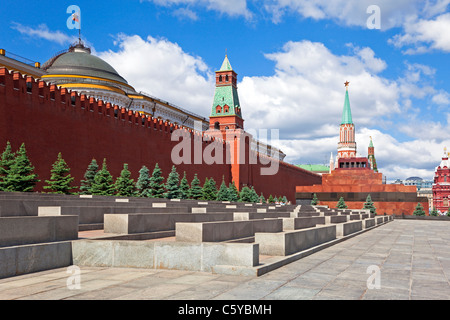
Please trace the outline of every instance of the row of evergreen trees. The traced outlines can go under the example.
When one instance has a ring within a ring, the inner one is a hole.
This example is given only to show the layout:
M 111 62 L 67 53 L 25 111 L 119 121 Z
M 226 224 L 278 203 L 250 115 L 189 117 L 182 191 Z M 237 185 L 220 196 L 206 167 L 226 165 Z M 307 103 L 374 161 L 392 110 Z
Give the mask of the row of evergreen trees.
M 106 160 L 103 161 L 101 170 L 94 158 L 88 168 L 81 183 L 80 190 L 82 194 L 105 195 L 115 195 L 128 197 L 132 196 L 141 197 L 176 199 L 189 199 L 213 201 L 249 202 L 253 203 L 262 202 L 266 202 L 263 194 L 258 195 L 253 187 L 250 188 L 246 186 L 239 192 L 233 181 L 227 186 L 223 178 L 219 189 L 214 178 L 206 178 L 203 187 L 196 173 L 193 179 L 189 184 L 185 171 L 182 178 L 181 178 L 174 165 L 165 182 L 162 171 L 157 162 L 151 175 L 149 169 L 144 165 L 139 172 L 139 177 L 135 183 L 131 177 L 131 173 L 128 169 L 128 165 L 124 163 L 124 167 L 120 175 L 114 183 L 107 169 Z M 278 198 L 273 198 L 271 194 L 268 201 L 270 203 L 279 202 Z M 281 201 L 287 202 L 286 197 L 282 197 Z
M 217 201 L 277 203 L 282 202 L 287 203 L 286 197 L 275 197 L 271 195 L 267 201 L 262 194 L 258 195 L 253 187 L 244 186 L 239 193 L 233 181 L 227 187 L 224 180 L 218 189 L 213 178 L 207 178 L 202 186 L 196 174 L 189 185 L 185 171 L 182 179 L 173 165 L 165 183 L 161 168 L 156 164 L 151 176 L 148 167 L 143 166 L 139 172 L 139 179 L 135 182 L 131 177 L 131 173 L 128 168 L 128 164 L 124 164 L 120 176 L 114 181 L 107 167 L 106 159 L 103 160 L 101 169 L 94 158 L 89 165 L 80 186 L 80 194 L 91 195 L 151 197 L 156 198 L 181 199 L 193 199 L 211 201 Z M 19 192 L 31 192 L 40 180 L 26 154 L 25 144 L 22 144 L 18 151 L 14 153 L 8 141 L 0 160 L 0 191 Z M 43 188 L 50 193 L 65 194 L 73 194 L 78 187 L 72 185 L 74 178 L 70 174 L 70 169 L 60 153 L 52 167 L 50 180 L 45 180 L 46 184 Z
M 370 212 L 376 214 L 376 208 L 371 198 L 370 194 L 366 197 L 366 201 L 364 204 L 363 209 L 370 209 Z M 427 214 L 426 213 L 421 203 L 418 203 L 413 213 L 413 215 L 420 216 L 424 216 Z M 346 209 L 348 208 L 343 197 L 341 197 L 338 202 L 336 206 L 336 208 L 341 209 Z M 312 205 L 318 205 L 319 201 L 316 194 L 313 195 L 313 199 L 311 202 Z M 430 212 L 430 216 L 438 216 L 438 213 L 436 209 L 434 209 Z M 446 215 L 450 217 L 450 207 Z
M 376 212 L 376 208 L 373 201 L 372 200 L 370 194 L 367 197 L 362 209 L 369 209 L 371 213 L 377 214 Z M 346 209 L 348 208 L 343 197 L 340 197 L 340 198 L 336 206 L 337 209 Z M 311 205 L 318 205 L 319 203 L 319 201 L 316 194 L 314 194 L 311 203 Z

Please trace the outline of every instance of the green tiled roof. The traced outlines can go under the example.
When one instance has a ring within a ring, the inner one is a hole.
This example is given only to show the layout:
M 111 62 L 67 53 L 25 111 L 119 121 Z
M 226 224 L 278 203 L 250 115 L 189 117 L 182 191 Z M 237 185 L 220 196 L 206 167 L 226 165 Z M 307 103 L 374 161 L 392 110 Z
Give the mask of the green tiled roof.
M 330 168 L 328 166 L 322 165 L 315 165 L 307 164 L 305 165 L 296 165 L 299 167 L 306 170 L 314 172 L 322 172 L 329 171 Z
M 239 107 L 240 105 L 237 89 L 235 86 L 228 86 L 216 87 L 211 116 L 230 115 L 235 115 L 242 116 L 238 113 L 236 113 L 236 107 Z M 229 112 L 225 113 L 223 110 L 221 114 L 216 114 L 216 107 L 219 106 L 224 107 L 225 105 L 229 106 Z
M 353 123 L 349 99 L 348 90 L 346 92 L 345 99 L 344 108 L 342 116 L 342 123 L 340 124 L 351 124 Z
M 231 71 L 232 69 L 232 68 L 227 56 L 226 55 L 220 70 L 218 71 Z

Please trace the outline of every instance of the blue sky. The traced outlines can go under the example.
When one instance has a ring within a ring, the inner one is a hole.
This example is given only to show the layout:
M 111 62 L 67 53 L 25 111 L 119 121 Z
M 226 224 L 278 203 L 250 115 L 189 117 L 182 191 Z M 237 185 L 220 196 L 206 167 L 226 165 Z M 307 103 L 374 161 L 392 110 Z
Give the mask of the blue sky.
M 113 1 L 25 1 L 21 2 L 3 1 L 0 13 L 0 47 L 29 59 L 44 62 L 56 53 L 67 48 L 77 35 L 77 31 L 66 28 L 67 6 L 75 4 L 81 8 L 83 40 L 93 47 L 93 53 L 108 61 L 134 87 L 205 116 L 209 116 L 214 90 L 213 73 L 220 67 L 226 51 L 239 79 L 239 90 L 246 129 L 279 129 L 281 139 L 275 143 L 288 155 L 286 160 L 292 163 L 328 163 L 331 151 L 336 156 L 338 130 L 345 92 L 344 81 L 350 81 L 350 100 L 357 133 L 358 153 L 366 157 L 369 135 L 373 137 L 379 167 L 389 180 L 414 176 L 432 179 L 435 166 L 439 164 L 444 145 L 450 148 L 449 120 L 450 90 L 449 74 L 450 66 L 450 0 L 400 0 L 395 2 L 383 0 L 227 0 L 133 0 Z M 380 29 L 368 29 L 367 20 L 371 17 L 366 8 L 376 4 L 380 10 Z

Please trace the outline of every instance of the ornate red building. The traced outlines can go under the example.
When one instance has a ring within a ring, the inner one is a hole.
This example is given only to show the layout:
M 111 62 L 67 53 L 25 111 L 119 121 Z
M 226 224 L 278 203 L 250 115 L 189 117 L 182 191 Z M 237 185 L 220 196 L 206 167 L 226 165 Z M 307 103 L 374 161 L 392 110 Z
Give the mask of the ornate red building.
M 441 163 L 436 169 L 435 172 L 434 182 L 432 187 L 433 197 L 433 207 L 441 213 L 446 213 L 449 209 L 450 187 L 450 177 L 449 154 L 445 148 Z

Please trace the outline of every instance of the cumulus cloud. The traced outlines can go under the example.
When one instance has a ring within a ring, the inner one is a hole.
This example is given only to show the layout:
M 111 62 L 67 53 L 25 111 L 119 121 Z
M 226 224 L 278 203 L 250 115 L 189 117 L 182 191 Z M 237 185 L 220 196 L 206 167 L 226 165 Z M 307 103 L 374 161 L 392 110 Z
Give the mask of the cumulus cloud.
M 406 54 L 422 54 L 434 50 L 438 50 L 446 52 L 450 52 L 450 33 L 445 31 L 450 30 L 450 13 L 446 13 L 429 20 L 425 19 L 420 19 L 416 17 L 412 17 L 405 22 L 404 27 L 404 32 L 395 36 L 388 41 L 398 48 L 408 48 L 402 52 Z
M 193 10 L 192 12 L 192 8 L 205 8 L 208 10 L 215 11 L 233 17 L 243 17 L 247 19 L 251 19 L 253 15 L 247 6 L 247 0 L 145 0 L 154 3 L 157 5 L 167 7 L 174 7 L 179 8 L 175 10 L 185 9 L 188 10 L 191 17 L 194 13 L 196 17 L 197 16 Z
M 326 19 L 335 21 L 340 24 L 348 26 L 352 26 L 367 27 L 367 21 L 371 14 L 366 11 L 370 6 L 376 4 L 380 8 L 381 18 L 381 29 L 385 30 L 395 27 L 401 26 L 407 16 L 417 14 L 423 5 L 421 0 L 400 0 L 396 1 L 384 0 L 375 1 L 371 0 L 265 0 L 264 7 L 268 12 L 272 14 L 272 20 L 276 23 L 280 22 L 284 16 L 293 12 L 305 18 L 310 18 L 316 20 L 321 20 Z M 440 6 L 435 6 L 433 10 L 439 10 Z
M 98 56 L 109 63 L 138 91 L 142 91 L 206 117 L 209 115 L 214 91 L 214 77 L 213 73 L 201 58 L 187 53 L 177 44 L 164 39 L 157 39 L 150 36 L 144 39 L 137 35 L 131 36 L 121 34 L 117 39 L 118 51 L 97 52 Z
M 401 108 L 398 102 L 399 92 L 397 84 L 378 76 L 377 73 L 387 67 L 383 61 L 375 57 L 370 48 L 355 49 L 355 54 L 339 56 L 334 54 L 321 43 L 306 41 L 300 42 L 288 42 L 280 52 L 266 54 L 267 58 L 275 62 L 275 75 L 268 77 L 244 77 L 239 86 L 244 115 L 248 119 L 245 126 L 256 127 L 282 128 L 285 134 L 290 138 L 310 138 L 329 135 L 334 130 L 338 130 L 328 125 L 332 123 L 339 124 L 343 108 L 345 91 L 344 82 L 350 80 L 350 92 L 353 116 L 360 125 L 367 125 L 377 120 L 382 122 L 382 117 L 400 112 Z
M 33 27 L 25 26 L 17 22 L 13 22 L 11 28 L 16 30 L 22 34 L 27 36 L 31 38 L 39 38 L 43 39 L 63 45 L 75 42 L 78 38 L 74 36 L 70 36 L 60 31 L 53 31 L 49 30 L 48 26 L 44 24 L 40 24 L 40 25 L 34 28 Z

